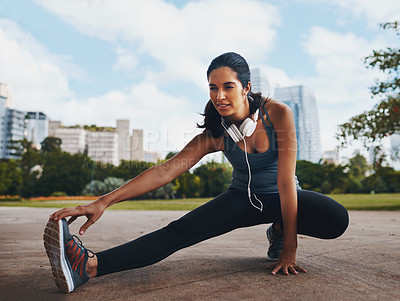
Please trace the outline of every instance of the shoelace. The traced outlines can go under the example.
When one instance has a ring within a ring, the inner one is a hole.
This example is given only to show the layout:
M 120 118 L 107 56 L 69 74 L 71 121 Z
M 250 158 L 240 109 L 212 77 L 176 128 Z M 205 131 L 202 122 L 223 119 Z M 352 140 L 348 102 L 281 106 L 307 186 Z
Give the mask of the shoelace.
M 93 258 L 95 256 L 93 252 L 91 250 L 84 247 L 82 242 L 78 236 L 74 235 L 72 235 L 72 237 L 76 243 L 77 243 L 81 250 L 83 250 L 83 251 L 89 258 Z M 89 253 L 90 251 L 90 255 Z

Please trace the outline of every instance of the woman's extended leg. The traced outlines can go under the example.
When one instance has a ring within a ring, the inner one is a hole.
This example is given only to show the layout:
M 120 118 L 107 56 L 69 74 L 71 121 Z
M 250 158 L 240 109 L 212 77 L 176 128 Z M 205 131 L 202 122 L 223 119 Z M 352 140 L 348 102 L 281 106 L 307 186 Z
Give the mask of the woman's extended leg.
M 96 254 L 98 261 L 98 276 L 120 271 L 146 266 L 157 262 L 167 257 L 176 251 L 212 237 L 226 233 L 237 228 L 282 221 L 279 194 L 257 195 L 264 205 L 264 209 L 261 213 L 250 204 L 246 194 L 233 189 L 229 189 L 211 201 L 188 213 L 179 219 L 158 230 L 138 238 L 125 244 Z M 325 239 L 338 237 L 344 232 L 348 224 L 348 213 L 344 207 L 327 196 L 315 192 L 304 190 L 298 190 L 298 233 Z
M 125 244 L 96 254 L 98 261 L 98 276 L 129 269 L 141 267 L 155 263 L 167 257 L 176 251 L 212 237 L 226 233 L 236 228 L 254 225 L 273 221 L 273 216 L 280 213 L 279 202 L 274 202 L 267 206 L 262 213 L 252 207 L 247 198 L 247 194 L 229 188 L 228 192 L 223 193 L 214 199 L 187 214 L 163 228 L 138 238 Z

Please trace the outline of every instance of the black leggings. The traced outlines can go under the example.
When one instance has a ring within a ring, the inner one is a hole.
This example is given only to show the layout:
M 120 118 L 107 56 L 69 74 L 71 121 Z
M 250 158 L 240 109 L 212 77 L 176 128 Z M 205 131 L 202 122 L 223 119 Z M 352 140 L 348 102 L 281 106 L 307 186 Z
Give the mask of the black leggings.
M 98 276 L 130 269 L 142 267 L 158 262 L 179 250 L 205 240 L 228 232 L 238 228 L 270 223 L 275 222 L 282 222 L 279 194 L 256 194 L 263 203 L 264 208 L 262 212 L 253 207 L 248 200 L 247 194 L 230 188 L 212 200 L 167 225 L 167 226 L 122 245 L 96 254 L 98 259 Z M 315 192 L 304 190 L 298 190 L 298 233 L 325 239 L 333 239 L 343 234 L 348 225 L 348 213 L 344 207 L 329 197 Z

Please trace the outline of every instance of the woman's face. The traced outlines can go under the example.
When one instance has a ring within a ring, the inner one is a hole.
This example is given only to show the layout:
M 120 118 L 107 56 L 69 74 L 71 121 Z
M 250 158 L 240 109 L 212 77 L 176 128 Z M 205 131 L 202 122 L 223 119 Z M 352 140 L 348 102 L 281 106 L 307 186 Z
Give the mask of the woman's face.
M 210 98 L 213 104 L 220 115 L 226 117 L 230 117 L 232 122 L 246 118 L 249 114 L 249 105 L 247 99 L 247 94 L 250 88 L 250 84 L 244 88 L 238 79 L 235 71 L 228 67 L 220 67 L 211 72 L 208 79 L 209 83 Z

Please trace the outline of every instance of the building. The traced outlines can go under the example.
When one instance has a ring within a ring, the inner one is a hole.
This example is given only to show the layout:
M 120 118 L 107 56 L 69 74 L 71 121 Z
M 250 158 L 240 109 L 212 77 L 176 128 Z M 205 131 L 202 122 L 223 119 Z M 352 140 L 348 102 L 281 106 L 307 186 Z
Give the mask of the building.
M 268 78 L 261 70 L 260 68 L 253 68 L 255 69 L 251 69 L 251 82 L 252 86 L 251 90 L 254 94 L 255 93 L 261 92 L 263 96 L 270 96 L 272 93 Z
M 275 90 L 275 98 L 287 104 L 293 111 L 295 121 L 297 144 L 297 159 L 310 161 L 316 163 L 321 159 L 321 146 L 318 111 L 316 101 L 312 91 L 301 85 L 300 86 L 278 87 Z
M 105 163 L 109 163 L 114 165 L 118 165 L 118 134 L 114 131 L 87 131 L 86 133 L 87 151 L 87 155 L 93 160 L 99 162 Z
M 124 160 L 129 161 L 133 160 L 138 161 L 145 161 L 145 155 L 143 149 L 143 130 L 135 129 L 132 130 L 132 135 L 129 134 L 130 128 L 130 120 L 117 120 L 116 131 L 118 135 L 118 155 L 119 161 Z
M 150 162 L 157 163 L 160 159 L 161 161 L 162 157 L 161 153 L 146 151 L 144 151 L 144 161 L 146 162 Z
M 323 152 L 322 157 L 322 162 L 324 162 L 330 164 L 338 165 L 339 163 L 339 152 L 336 150 L 329 150 L 331 151 L 327 151 Z
M 131 138 L 129 134 L 130 128 L 130 121 L 128 120 L 117 120 L 116 123 L 116 132 L 118 136 L 118 157 L 119 161 L 124 160 L 131 160 Z
M 12 96 L 10 91 L 7 85 L 0 83 L 0 158 L 11 159 L 17 159 L 18 155 L 16 154 L 16 150 L 9 149 L 9 145 L 11 141 L 15 141 L 22 140 L 26 137 L 26 112 L 18 110 L 12 108 Z
M 5 107 L 12 109 L 13 107 L 13 97 L 11 91 L 8 86 L 7 84 L 1 83 L 0 84 L 0 97 L 3 101 L 4 100 Z
M 110 163 L 118 166 L 118 135 L 114 129 L 106 128 L 94 128 L 89 127 L 86 129 L 81 126 L 77 126 L 69 127 L 63 126 L 61 122 L 57 121 L 49 121 L 49 136 L 57 137 L 61 139 L 61 150 L 65 151 L 72 154 L 85 153 L 93 160 L 104 163 Z
M 49 120 L 48 129 L 48 136 L 52 137 L 56 137 L 56 130 L 61 127 L 63 126 L 61 121 L 55 121 Z
M 130 136 L 129 131 L 130 124 L 129 120 L 117 120 L 116 128 L 88 127 L 75 126 L 73 127 L 66 127 L 62 125 L 60 121 L 49 121 L 48 130 L 49 136 L 57 137 L 62 140 L 61 149 L 73 154 L 78 153 L 85 153 L 95 161 L 117 165 L 123 160 L 130 161 L 143 161 L 156 163 L 161 158 L 161 154 L 154 152 L 145 152 L 143 149 L 143 130 L 136 129 L 132 130 L 132 134 Z
M 32 142 L 35 147 L 39 148 L 41 143 L 48 134 L 48 118 L 43 112 L 28 112 L 17 110 L 12 108 L 12 97 L 7 85 L 0 83 L 0 118 L 1 122 L 0 129 L 0 158 L 4 158 L 8 159 L 12 158 L 14 159 L 18 158 L 14 150 L 10 150 L 8 147 L 10 141 L 14 141 L 26 139 Z
M 7 118 L 7 111 L 8 105 L 7 100 L 8 94 L 7 96 L 7 91 L 4 85 L 0 83 L 0 158 L 5 158 L 5 152 L 7 148 L 6 130 Z
M 28 141 L 32 141 L 33 146 L 34 146 L 39 149 L 42 141 L 48 136 L 49 120 L 47 116 L 44 113 L 40 112 L 27 112 L 27 137 Z
M 123 160 L 130 161 L 134 160 L 139 161 L 156 162 L 161 158 L 161 154 L 153 152 L 144 152 L 143 147 L 143 130 L 134 129 L 130 135 L 130 124 L 129 120 L 117 120 L 116 128 L 108 128 L 92 126 L 77 126 L 67 127 L 62 125 L 61 121 L 51 121 L 43 112 L 28 112 L 17 110 L 12 108 L 12 96 L 7 85 L 0 83 L 0 158 L 17 158 L 15 150 L 9 149 L 9 142 L 13 141 L 26 139 L 39 149 L 43 140 L 47 137 L 56 137 L 61 139 L 61 150 L 65 151 L 72 154 L 81 153 L 85 153 L 95 161 L 117 165 Z
M 7 127 L 6 125 L 7 130 L 8 140 L 11 141 L 21 140 L 25 138 L 26 138 L 26 124 L 27 122 L 26 117 L 26 113 L 27 112 L 14 109 L 8 109 L 7 116 Z
M 14 109 L 6 108 L 5 113 L 5 122 L 2 129 L 3 131 L 2 147 L 3 153 L 2 158 L 9 159 L 16 159 L 20 156 L 16 154 L 16 150 L 10 149 L 8 147 L 10 142 L 22 140 L 26 138 L 26 112 Z
M 390 142 L 391 146 L 390 153 L 390 158 L 394 161 L 400 161 L 400 133 L 395 133 L 397 134 L 392 134 L 390 137 Z
M 136 161 L 145 161 L 145 154 L 143 150 L 143 130 L 135 129 L 132 130 L 132 135 L 129 134 L 130 128 L 130 120 L 117 120 L 116 131 L 118 135 L 118 153 L 119 163 L 122 160 L 131 161 L 135 160 Z
M 87 152 L 86 134 L 86 130 L 81 127 L 65 127 L 61 126 L 55 130 L 53 137 L 61 138 L 61 150 L 65 151 L 72 154 L 83 153 Z
M 132 130 L 131 143 L 131 155 L 130 160 L 141 161 L 146 161 L 145 155 L 143 149 L 143 130 L 134 129 Z M 157 162 L 155 161 L 149 161 L 152 162 Z

